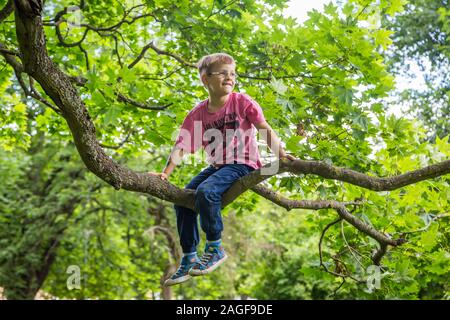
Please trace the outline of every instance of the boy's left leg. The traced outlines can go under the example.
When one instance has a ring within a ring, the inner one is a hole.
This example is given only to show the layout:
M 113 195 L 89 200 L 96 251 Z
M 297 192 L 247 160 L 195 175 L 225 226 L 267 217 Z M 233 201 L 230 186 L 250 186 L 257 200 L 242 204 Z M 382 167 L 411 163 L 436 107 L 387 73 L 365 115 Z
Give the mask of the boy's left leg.
M 227 256 L 221 245 L 221 234 L 223 230 L 223 224 L 221 214 L 222 196 L 231 186 L 237 180 L 253 171 L 255 169 L 243 164 L 227 164 L 209 177 L 197 187 L 195 195 L 195 206 L 196 210 L 200 215 L 200 222 L 202 230 L 206 233 L 207 243 L 205 249 L 205 253 L 202 257 L 201 263 L 196 264 L 188 273 L 193 276 L 202 275 L 211 272 L 226 260 Z
M 168 286 L 182 283 L 190 279 L 191 277 L 188 273 L 192 266 L 200 260 L 197 255 L 196 248 L 199 241 L 198 223 L 197 222 L 198 213 L 188 208 L 178 205 L 174 205 L 176 213 L 177 228 L 183 253 L 183 257 L 177 271 L 168 278 L 164 283 L 165 286 Z M 209 166 L 192 179 L 184 189 L 191 189 L 196 190 L 199 185 L 211 175 L 218 170 L 210 166 Z

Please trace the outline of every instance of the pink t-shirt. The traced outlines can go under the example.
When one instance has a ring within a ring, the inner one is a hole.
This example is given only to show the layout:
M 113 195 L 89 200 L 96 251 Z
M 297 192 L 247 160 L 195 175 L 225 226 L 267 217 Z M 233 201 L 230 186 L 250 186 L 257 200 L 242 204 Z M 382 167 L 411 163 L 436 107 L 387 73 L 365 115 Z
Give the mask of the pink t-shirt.
M 256 138 L 256 129 L 254 125 L 264 122 L 265 120 L 261 107 L 246 94 L 233 92 L 229 96 L 224 106 L 216 112 L 207 111 L 208 99 L 201 102 L 189 112 L 183 123 L 175 145 L 179 148 L 187 152 L 194 153 L 201 147 L 205 148 L 208 157 L 207 162 L 213 165 L 239 163 L 246 164 L 256 169 L 262 166 L 260 159 Z

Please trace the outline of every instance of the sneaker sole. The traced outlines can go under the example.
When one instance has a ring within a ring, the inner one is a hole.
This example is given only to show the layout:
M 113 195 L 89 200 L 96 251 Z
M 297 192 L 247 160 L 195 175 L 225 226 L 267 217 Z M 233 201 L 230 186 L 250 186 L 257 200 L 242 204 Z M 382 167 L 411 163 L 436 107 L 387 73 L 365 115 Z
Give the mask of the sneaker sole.
M 178 284 L 180 284 L 187 281 L 191 279 L 191 277 L 188 273 L 188 275 L 181 277 L 180 277 L 176 279 L 168 279 L 164 282 L 164 286 L 170 286 Z
M 210 273 L 219 267 L 228 257 L 226 254 L 222 259 L 218 261 L 215 265 L 207 269 L 204 270 L 192 269 L 192 267 L 189 271 L 189 275 L 192 276 L 201 276 Z

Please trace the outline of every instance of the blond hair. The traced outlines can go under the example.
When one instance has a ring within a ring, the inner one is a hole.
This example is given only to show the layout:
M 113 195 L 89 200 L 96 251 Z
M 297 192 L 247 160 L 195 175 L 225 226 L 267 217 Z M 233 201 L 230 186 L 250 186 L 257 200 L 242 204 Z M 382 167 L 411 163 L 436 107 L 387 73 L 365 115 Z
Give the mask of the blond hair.
M 213 65 L 217 63 L 227 64 L 231 64 L 236 65 L 235 61 L 233 57 L 225 53 L 215 53 L 213 54 L 207 55 L 202 57 L 197 64 L 197 68 L 201 77 L 204 73 L 208 73 Z

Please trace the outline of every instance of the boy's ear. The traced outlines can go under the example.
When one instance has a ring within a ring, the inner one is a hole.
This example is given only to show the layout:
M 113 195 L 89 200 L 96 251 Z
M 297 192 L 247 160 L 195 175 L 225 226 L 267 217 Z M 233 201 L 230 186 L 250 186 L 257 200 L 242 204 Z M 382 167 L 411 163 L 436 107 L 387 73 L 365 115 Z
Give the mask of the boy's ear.
M 201 80 L 203 84 L 203 85 L 207 85 L 207 74 L 205 73 L 204 72 L 201 76 Z

